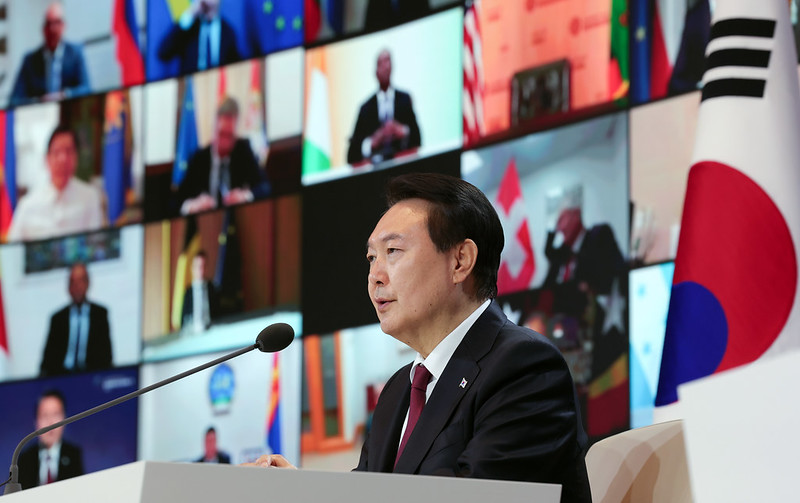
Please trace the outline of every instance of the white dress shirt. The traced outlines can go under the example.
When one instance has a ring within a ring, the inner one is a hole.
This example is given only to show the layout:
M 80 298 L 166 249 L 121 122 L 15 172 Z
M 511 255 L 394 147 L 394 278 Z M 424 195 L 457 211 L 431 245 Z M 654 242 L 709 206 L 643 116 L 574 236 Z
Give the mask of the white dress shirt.
M 378 117 L 381 124 L 394 119 L 394 108 L 395 90 L 391 86 L 385 91 L 379 89 L 377 93 L 377 97 Z M 371 157 L 372 153 L 371 137 L 366 137 L 362 143 L 362 153 L 365 158 Z
M 101 228 L 104 223 L 100 194 L 93 186 L 73 177 L 60 193 L 49 181 L 33 188 L 30 192 L 21 198 L 13 215 L 8 235 L 8 240 L 32 240 L 88 231 Z
M 45 485 L 47 482 L 49 469 L 52 480 L 56 481 L 58 477 L 58 472 L 59 466 L 61 442 L 58 442 L 49 448 L 41 447 L 39 451 L 39 460 L 40 464 L 39 469 L 39 485 Z

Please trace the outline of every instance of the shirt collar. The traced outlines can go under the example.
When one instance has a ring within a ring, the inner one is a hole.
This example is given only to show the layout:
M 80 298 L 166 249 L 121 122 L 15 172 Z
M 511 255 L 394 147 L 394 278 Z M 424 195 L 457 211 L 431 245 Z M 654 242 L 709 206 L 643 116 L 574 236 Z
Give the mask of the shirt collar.
M 475 322 L 488 307 L 492 299 L 488 299 L 475 310 L 436 346 L 425 359 L 418 353 L 414 361 L 410 374 L 410 378 L 413 383 L 413 378 L 417 364 L 423 363 L 432 376 L 431 382 L 436 381 L 440 377 L 456 349 Z

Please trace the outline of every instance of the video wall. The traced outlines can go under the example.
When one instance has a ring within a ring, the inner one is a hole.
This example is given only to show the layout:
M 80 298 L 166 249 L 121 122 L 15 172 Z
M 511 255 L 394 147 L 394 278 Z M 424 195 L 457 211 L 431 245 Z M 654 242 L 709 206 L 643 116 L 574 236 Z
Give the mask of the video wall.
M 281 321 L 295 328 L 295 343 L 277 355 L 248 354 L 57 432 L 53 437 L 74 454 L 75 475 L 138 460 L 241 463 L 275 451 L 302 467 L 337 470 L 354 468 L 382 385 L 399 368 L 414 359 L 414 351 L 381 332 L 365 287 L 364 243 L 385 208 L 385 182 L 402 173 L 426 171 L 460 176 L 485 192 L 500 215 L 506 237 L 496 299 L 511 321 L 543 333 L 561 350 L 573 373 L 586 429 L 592 441 L 650 421 L 695 122 L 712 5 L 706 0 L 655 2 L 648 0 L 270 0 L 0 0 L 0 392 L 4 405 L 0 459 L 10 459 L 16 441 L 51 417 L 65 417 L 248 345 L 266 325 Z M 36 467 L 28 484 L 42 482 Z

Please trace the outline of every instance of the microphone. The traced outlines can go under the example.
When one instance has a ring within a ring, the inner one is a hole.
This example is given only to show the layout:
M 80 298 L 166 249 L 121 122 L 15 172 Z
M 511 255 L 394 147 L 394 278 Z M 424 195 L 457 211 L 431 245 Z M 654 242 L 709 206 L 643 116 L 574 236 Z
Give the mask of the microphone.
M 177 375 L 173 376 L 80 413 L 74 415 L 52 425 L 38 429 L 21 440 L 13 452 L 9 477 L 3 495 L 21 491 L 21 485 L 18 480 L 19 476 L 17 462 L 23 446 L 30 440 L 52 430 L 79 420 L 181 379 L 256 349 L 262 352 L 277 352 L 287 348 L 294 338 L 294 331 L 291 326 L 285 323 L 275 323 L 264 328 L 257 337 L 255 343 L 212 361 L 201 365 Z

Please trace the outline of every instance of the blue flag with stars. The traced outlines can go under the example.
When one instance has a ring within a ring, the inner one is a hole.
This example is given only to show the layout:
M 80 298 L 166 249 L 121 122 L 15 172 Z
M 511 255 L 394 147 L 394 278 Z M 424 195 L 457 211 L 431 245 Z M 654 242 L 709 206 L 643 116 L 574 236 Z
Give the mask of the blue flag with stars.
M 198 149 L 198 139 L 194 105 L 192 79 L 187 76 L 183 102 L 181 109 L 177 138 L 177 145 L 172 177 L 172 183 L 174 187 L 178 187 L 184 178 L 188 166 L 188 162 L 193 153 Z
M 303 13 L 303 2 L 296 0 L 249 0 L 247 4 L 247 31 L 249 39 L 249 45 L 260 55 L 271 53 L 280 50 L 301 45 L 304 38 Z

